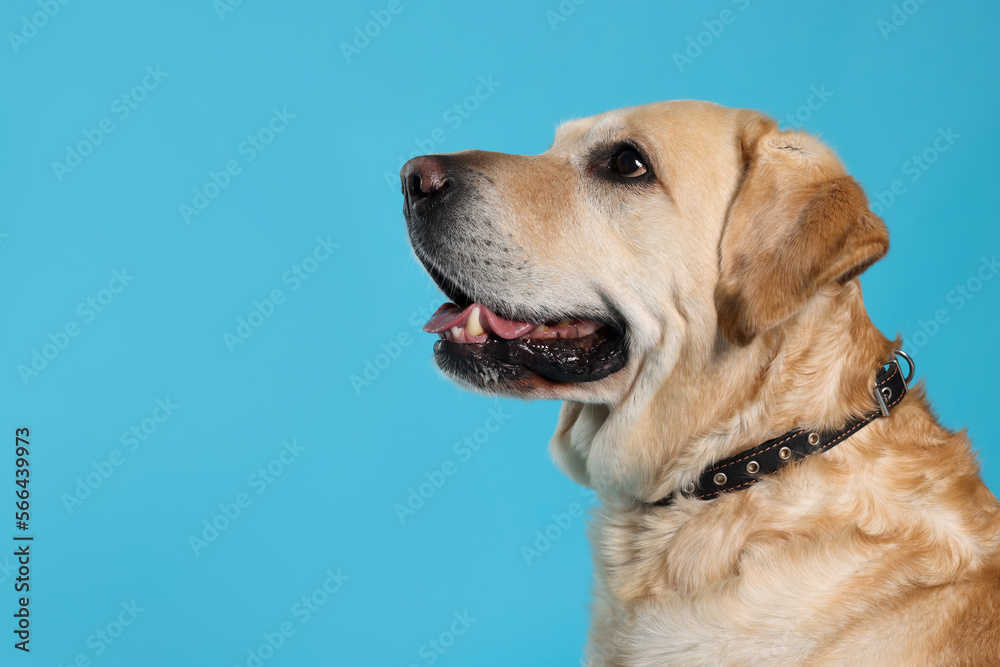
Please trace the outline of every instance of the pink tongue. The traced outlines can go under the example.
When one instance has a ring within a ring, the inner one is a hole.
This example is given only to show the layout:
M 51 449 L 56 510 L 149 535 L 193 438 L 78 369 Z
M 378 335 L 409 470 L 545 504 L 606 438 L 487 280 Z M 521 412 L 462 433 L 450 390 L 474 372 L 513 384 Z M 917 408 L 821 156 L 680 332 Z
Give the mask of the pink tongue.
M 480 311 L 480 322 L 484 329 L 492 332 L 505 339 L 515 339 L 538 327 L 538 323 L 534 323 L 503 318 L 494 313 L 484 305 L 477 303 L 472 304 L 463 310 L 455 304 L 450 302 L 442 305 L 424 326 L 423 331 L 430 333 L 442 333 L 456 326 L 465 326 L 473 308 L 479 307 Z

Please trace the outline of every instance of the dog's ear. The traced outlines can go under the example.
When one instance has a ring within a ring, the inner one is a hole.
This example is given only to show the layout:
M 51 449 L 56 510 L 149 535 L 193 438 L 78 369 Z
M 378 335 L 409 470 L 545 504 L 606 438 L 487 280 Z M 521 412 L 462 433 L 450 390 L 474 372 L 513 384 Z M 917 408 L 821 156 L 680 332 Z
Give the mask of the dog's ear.
M 810 135 L 795 131 L 779 131 L 774 121 L 758 114 L 746 118 L 740 142 L 744 165 L 743 180 L 730 207 L 720 249 L 720 278 L 714 294 L 719 326 L 727 341 L 744 346 L 756 336 L 776 326 L 795 313 L 824 286 L 835 281 L 842 284 L 858 275 L 888 251 L 888 233 L 883 221 L 869 210 L 866 196 L 858 183 L 848 175 L 832 151 Z

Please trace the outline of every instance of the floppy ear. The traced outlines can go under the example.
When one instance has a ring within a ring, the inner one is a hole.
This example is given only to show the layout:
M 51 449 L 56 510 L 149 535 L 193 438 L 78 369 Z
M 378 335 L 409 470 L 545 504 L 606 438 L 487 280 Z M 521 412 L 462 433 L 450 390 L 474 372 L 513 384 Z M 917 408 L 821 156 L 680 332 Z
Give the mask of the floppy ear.
M 740 141 L 745 166 L 742 183 L 730 207 L 721 244 L 720 279 L 714 294 L 719 326 L 727 341 L 744 346 L 756 336 L 776 326 L 795 313 L 824 286 L 835 281 L 842 284 L 859 274 L 888 251 L 888 233 L 883 221 L 869 210 L 866 196 L 858 183 L 846 173 L 836 155 L 812 136 L 796 131 L 780 132 L 773 121 L 758 114 L 747 121 Z

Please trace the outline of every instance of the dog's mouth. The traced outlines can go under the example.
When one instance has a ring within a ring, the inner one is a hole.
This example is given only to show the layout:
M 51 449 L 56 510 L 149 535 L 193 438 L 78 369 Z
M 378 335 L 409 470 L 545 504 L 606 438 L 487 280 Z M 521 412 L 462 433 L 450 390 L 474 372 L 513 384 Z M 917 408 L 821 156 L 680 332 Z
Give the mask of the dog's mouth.
M 539 378 L 553 382 L 591 382 L 600 380 L 623 368 L 627 362 L 626 330 L 622 323 L 588 318 L 584 316 L 529 320 L 506 316 L 480 302 L 472 300 L 451 281 L 437 271 L 428 269 L 432 277 L 452 301 L 441 306 L 424 326 L 425 331 L 439 335 L 440 339 L 435 345 L 435 358 L 442 370 L 479 384 L 506 384 L 515 381 Z

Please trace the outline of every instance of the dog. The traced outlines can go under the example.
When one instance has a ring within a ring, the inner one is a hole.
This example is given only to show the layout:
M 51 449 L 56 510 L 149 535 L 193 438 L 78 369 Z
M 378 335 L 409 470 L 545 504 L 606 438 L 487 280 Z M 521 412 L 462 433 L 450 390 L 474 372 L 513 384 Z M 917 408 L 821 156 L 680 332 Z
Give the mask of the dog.
M 424 327 L 438 336 L 433 353 L 439 370 L 463 387 L 488 394 L 563 401 L 550 449 L 556 464 L 573 480 L 595 490 L 600 501 L 591 525 L 596 581 L 586 660 L 591 665 L 1000 665 L 1000 503 L 984 484 L 966 434 L 945 429 L 935 420 L 921 383 L 907 388 L 913 364 L 870 322 L 857 276 L 889 250 L 887 226 L 869 208 L 865 194 L 831 149 L 806 132 L 782 129 L 762 113 L 693 101 L 673 101 L 623 109 L 561 124 L 549 149 L 537 157 L 473 151 L 413 158 L 401 170 L 405 220 L 414 254 L 449 300 Z

